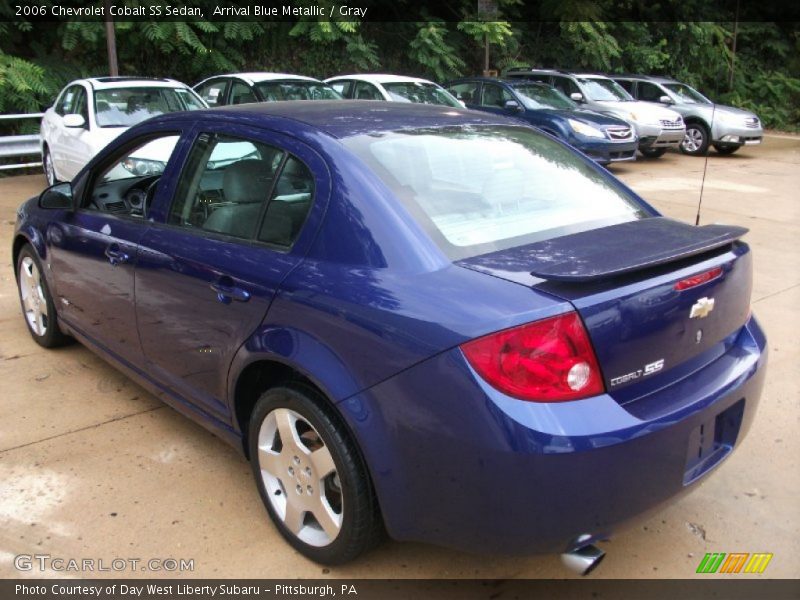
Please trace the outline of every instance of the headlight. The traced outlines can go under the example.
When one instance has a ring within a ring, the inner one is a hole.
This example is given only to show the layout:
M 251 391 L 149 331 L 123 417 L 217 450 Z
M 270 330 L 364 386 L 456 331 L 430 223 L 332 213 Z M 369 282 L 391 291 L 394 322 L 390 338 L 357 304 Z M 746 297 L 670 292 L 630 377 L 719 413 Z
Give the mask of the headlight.
M 122 161 L 122 166 L 127 170 L 136 176 L 155 175 L 160 175 L 165 170 L 166 162 L 153 160 L 128 157 Z
M 603 132 L 596 128 L 584 123 L 572 119 L 568 119 L 569 125 L 575 132 L 588 137 L 599 138 L 604 138 L 605 136 Z

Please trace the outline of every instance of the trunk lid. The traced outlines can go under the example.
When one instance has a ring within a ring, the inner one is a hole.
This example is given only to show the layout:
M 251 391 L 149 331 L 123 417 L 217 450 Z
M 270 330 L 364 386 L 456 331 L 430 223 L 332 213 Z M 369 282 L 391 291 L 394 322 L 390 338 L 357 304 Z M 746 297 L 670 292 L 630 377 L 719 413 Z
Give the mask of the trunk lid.
M 458 261 L 458 265 L 528 286 L 572 303 L 581 316 L 592 341 L 608 392 L 622 401 L 626 395 L 624 389 L 643 379 L 658 378 L 695 357 L 705 355 L 743 326 L 749 314 L 752 279 L 750 254 L 747 245 L 737 241 L 747 230 L 743 228 L 718 225 L 695 227 L 663 217 L 655 217 L 582 232 Z M 692 277 L 711 272 L 715 276 L 709 280 L 677 284 Z

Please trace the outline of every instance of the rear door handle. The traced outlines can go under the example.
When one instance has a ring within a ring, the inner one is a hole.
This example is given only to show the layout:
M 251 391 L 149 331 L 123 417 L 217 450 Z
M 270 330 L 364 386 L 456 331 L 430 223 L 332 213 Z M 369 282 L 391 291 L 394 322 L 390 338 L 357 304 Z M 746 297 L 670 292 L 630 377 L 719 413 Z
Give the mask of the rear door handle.
M 130 259 L 130 255 L 121 250 L 117 244 L 112 244 L 107 247 L 105 251 L 105 255 L 108 259 L 111 265 L 116 266 L 120 264 L 128 262 Z
M 241 302 L 247 302 L 250 298 L 249 292 L 233 284 L 233 281 L 228 277 L 224 277 L 219 280 L 210 284 L 211 289 L 217 294 L 217 300 L 224 304 L 229 304 L 233 300 Z

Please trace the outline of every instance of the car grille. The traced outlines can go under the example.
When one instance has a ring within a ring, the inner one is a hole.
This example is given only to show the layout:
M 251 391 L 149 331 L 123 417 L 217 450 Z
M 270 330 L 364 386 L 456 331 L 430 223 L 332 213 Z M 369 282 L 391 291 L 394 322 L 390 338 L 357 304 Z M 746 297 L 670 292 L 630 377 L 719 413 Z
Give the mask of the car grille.
M 632 138 L 632 129 L 629 127 L 610 127 L 606 129 L 609 138 L 613 140 L 626 140 Z
M 678 129 L 683 127 L 682 119 L 678 118 L 680 119 L 674 120 L 662 119 L 659 121 L 662 127 L 670 129 Z
M 745 118 L 745 126 L 748 128 L 757 128 L 760 126 L 759 119 L 755 117 Z

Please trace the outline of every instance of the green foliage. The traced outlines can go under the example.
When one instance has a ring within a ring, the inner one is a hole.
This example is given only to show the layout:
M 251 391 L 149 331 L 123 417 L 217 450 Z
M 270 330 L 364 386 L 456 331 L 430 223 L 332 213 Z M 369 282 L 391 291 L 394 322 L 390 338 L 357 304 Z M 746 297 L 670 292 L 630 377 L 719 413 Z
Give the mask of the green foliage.
M 381 70 L 429 77 L 441 82 L 462 74 L 480 73 L 483 68 L 485 39 L 490 43 L 490 67 L 498 70 L 527 65 L 613 72 L 635 72 L 670 75 L 691 84 L 715 100 L 754 110 L 770 128 L 797 129 L 800 124 L 800 38 L 795 23 L 742 23 L 697 21 L 703 6 L 702 0 L 662 0 L 657 3 L 643 3 L 637 8 L 643 19 L 653 14 L 653 21 L 627 22 L 622 17 L 631 7 L 631 0 L 542 0 L 534 7 L 522 0 L 497 0 L 498 13 L 477 15 L 477 0 L 450 0 L 445 6 L 460 18 L 455 23 L 433 19 L 413 0 L 393 0 L 398 22 L 382 23 L 303 17 L 291 22 L 133 21 L 115 22 L 120 74 L 171 77 L 191 84 L 216 73 L 249 70 L 273 70 L 322 77 L 349 72 Z M 0 5 L 0 113 L 37 111 L 47 107 L 64 84 L 76 77 L 108 74 L 104 22 L 34 22 L 16 20 L 8 2 Z M 298 7 L 319 6 L 327 13 L 342 3 L 332 0 L 286 0 Z M 656 15 L 672 14 L 683 21 L 658 22 Z M 186 0 L 187 4 L 210 9 L 206 0 Z M 214 2 L 225 6 L 242 5 L 232 0 Z M 143 0 L 125 0 L 130 7 L 144 4 Z M 537 13 L 541 17 L 535 22 L 526 20 Z M 46 6 L 56 0 L 40 0 Z M 734 28 L 737 48 L 733 53 Z

